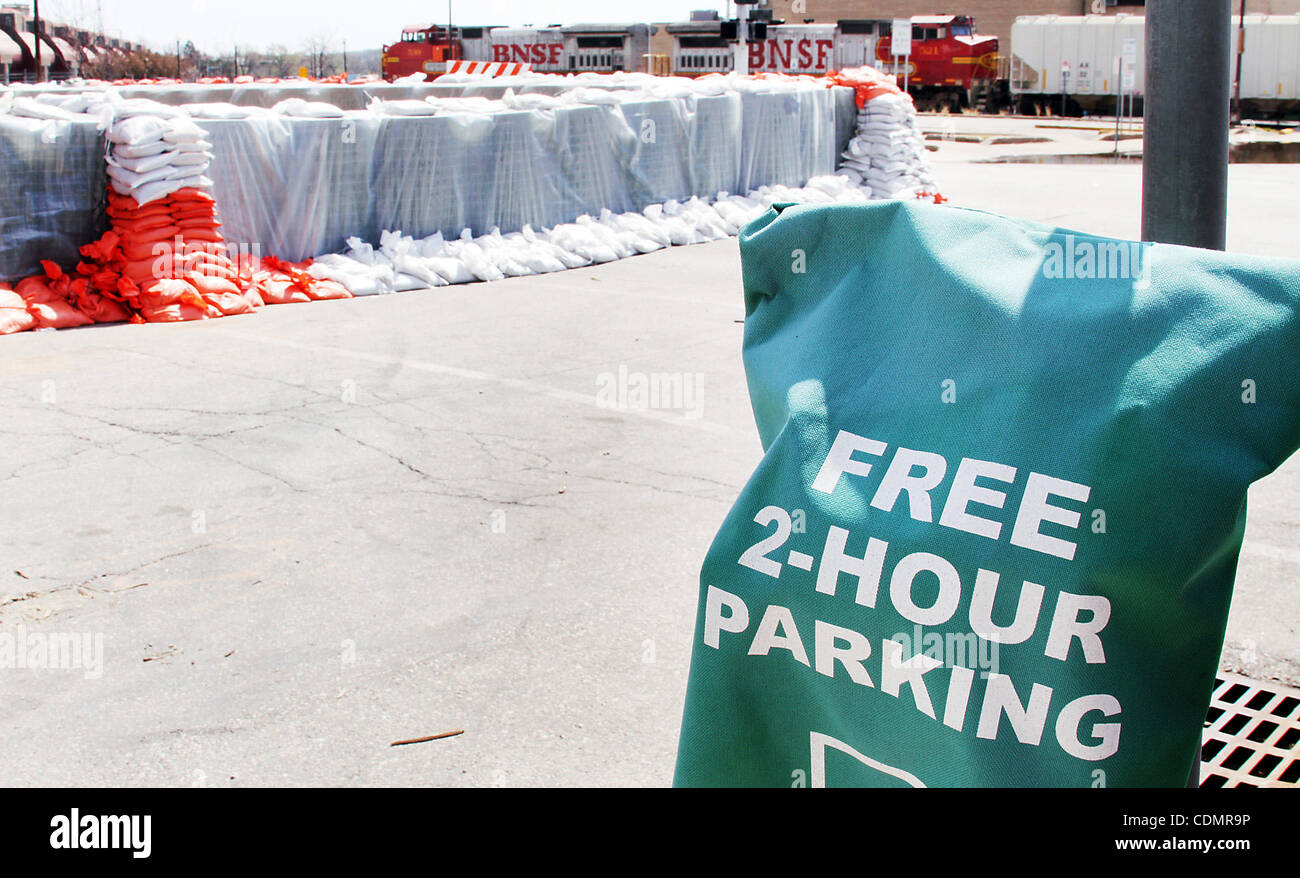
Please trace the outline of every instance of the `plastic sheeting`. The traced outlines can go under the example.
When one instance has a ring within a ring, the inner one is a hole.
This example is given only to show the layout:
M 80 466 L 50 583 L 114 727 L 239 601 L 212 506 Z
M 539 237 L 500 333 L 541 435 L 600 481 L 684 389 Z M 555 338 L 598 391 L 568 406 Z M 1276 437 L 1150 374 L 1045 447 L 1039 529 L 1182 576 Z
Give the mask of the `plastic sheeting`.
M 76 122 L 0 116 L 0 279 L 13 280 L 41 271 L 40 260 L 47 259 L 68 267 L 77 262 L 79 246 L 98 237 L 107 226 L 101 207 L 107 181 L 102 135 L 93 122 Z
M 450 240 L 468 228 L 475 234 L 554 226 L 607 208 L 619 214 L 671 199 L 745 192 L 770 184 L 800 186 L 812 177 L 833 172 L 856 119 L 851 90 L 804 87 L 563 106 L 556 109 L 406 118 L 355 109 L 334 120 L 262 114 L 243 119 L 198 119 L 216 154 L 210 171 L 228 239 L 294 261 L 343 249 L 349 236 L 377 243 L 381 230 L 395 229 L 420 238 L 439 231 Z M 56 123 L 72 133 L 50 145 L 37 142 L 46 123 L 0 116 L 0 126 L 16 140 L 0 157 L 0 279 L 34 272 L 41 257 L 71 267 L 79 244 L 96 238 L 106 227 L 97 212 L 105 185 L 102 145 L 93 124 Z M 119 90 L 123 99 L 141 95 L 176 103 L 229 101 L 270 105 L 291 97 L 342 102 L 342 94 L 368 101 L 372 92 L 407 100 L 430 94 L 459 95 L 508 87 L 497 80 L 446 86 L 178 86 Z M 555 82 L 518 82 L 518 94 L 547 94 L 559 90 Z
M 613 105 L 567 106 L 554 110 L 408 117 L 349 111 L 342 119 L 257 118 L 197 121 L 208 133 L 216 158 L 210 171 L 229 241 L 255 243 L 292 261 L 342 249 L 349 235 L 375 242 L 381 230 L 394 229 L 419 238 L 438 232 L 453 239 L 468 227 L 476 236 L 496 228 L 507 234 L 528 225 L 546 228 L 606 208 L 620 213 L 667 200 L 747 191 L 771 184 L 801 185 L 812 177 L 833 172 L 841 147 L 840 101 L 829 89 L 806 89 L 782 93 L 735 93 L 689 100 L 643 100 Z

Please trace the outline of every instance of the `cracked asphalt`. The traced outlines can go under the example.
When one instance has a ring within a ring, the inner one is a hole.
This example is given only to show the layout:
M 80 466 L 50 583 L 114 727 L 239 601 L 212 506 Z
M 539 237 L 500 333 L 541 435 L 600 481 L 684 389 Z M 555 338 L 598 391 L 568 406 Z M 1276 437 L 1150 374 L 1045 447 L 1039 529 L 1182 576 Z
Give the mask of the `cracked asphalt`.
M 18 335 L 0 340 L 0 558 L 0 631 L 103 637 L 101 671 L 0 670 L 0 785 L 280 785 L 653 786 L 671 782 L 701 561 L 713 534 L 760 456 L 740 363 L 743 309 L 734 239 L 540 277 L 357 300 L 271 308 L 257 315 L 184 325 L 116 326 Z M 1224 663 L 1229 669 L 1300 684 L 1296 602 L 1300 462 L 1294 461 L 1256 488 Z M 941 169 L 952 200 L 1092 231 L 1127 234 L 1141 186 L 1133 169 L 953 165 Z M 1268 176 L 1254 167 L 1234 174 L 1234 248 L 1282 253 L 1300 174 Z M 701 412 L 604 408 L 597 390 L 620 370 L 701 376 Z M 395 748 L 390 742 L 458 730 L 463 735 Z

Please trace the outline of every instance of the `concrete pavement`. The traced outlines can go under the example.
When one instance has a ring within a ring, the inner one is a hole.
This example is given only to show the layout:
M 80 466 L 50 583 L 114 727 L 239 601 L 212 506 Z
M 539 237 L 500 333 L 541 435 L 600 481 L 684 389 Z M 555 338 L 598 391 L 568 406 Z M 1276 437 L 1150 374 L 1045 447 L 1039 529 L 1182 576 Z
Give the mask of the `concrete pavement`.
M 0 392 L 8 404 L 0 433 L 0 628 L 102 638 L 102 668 L 0 671 L 0 785 L 663 785 L 670 782 L 692 633 L 699 564 L 717 526 L 760 456 L 739 359 L 743 314 L 736 243 L 726 240 L 548 276 L 358 300 L 268 309 L 259 315 L 177 326 L 115 326 L 0 339 Z M 1299 683 L 1300 461 L 1293 461 L 1251 493 L 1251 521 L 1224 657 L 1232 670 Z M 955 202 L 1108 234 L 1136 235 L 1137 167 L 984 165 L 945 161 L 943 148 L 934 155 L 941 184 Z M 1233 166 L 1231 248 L 1295 255 L 1292 215 L 1300 180 L 1296 166 Z M 700 383 L 700 418 L 684 406 L 649 412 L 602 407 L 600 388 L 631 374 L 669 374 Z M 455 730 L 460 736 L 398 748 L 389 742 Z

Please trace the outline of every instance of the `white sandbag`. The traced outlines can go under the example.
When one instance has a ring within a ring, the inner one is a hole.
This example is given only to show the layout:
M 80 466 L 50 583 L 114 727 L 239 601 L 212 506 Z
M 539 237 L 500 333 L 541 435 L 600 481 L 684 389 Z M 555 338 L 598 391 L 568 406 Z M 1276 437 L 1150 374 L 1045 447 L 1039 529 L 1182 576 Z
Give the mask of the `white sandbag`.
M 614 261 L 619 258 L 616 252 L 593 234 L 589 227 L 575 223 L 557 225 L 549 233 L 548 240 L 560 248 L 597 264 L 601 264 Z
M 175 169 L 169 162 L 145 172 L 136 172 L 124 167 L 110 163 L 107 167 L 107 173 L 113 181 L 124 185 L 128 188 L 128 192 L 155 181 L 176 177 Z
M 395 292 L 406 292 L 423 289 L 427 288 L 427 284 L 421 278 L 408 274 L 397 272 L 394 277 L 393 288 Z
M 135 117 L 146 116 L 167 119 L 184 117 L 188 115 L 185 109 L 144 98 L 119 100 L 109 99 L 113 106 L 115 117 L 123 120 Z
M 499 230 L 495 229 L 490 234 L 474 239 L 474 243 L 480 247 L 486 258 L 502 272 L 506 277 L 520 277 L 536 275 L 535 271 L 519 261 L 515 254 L 507 247 L 501 237 Z
M 195 143 L 205 139 L 205 131 L 187 117 L 178 117 L 168 121 L 167 127 L 163 135 L 163 140 L 170 144 L 187 143 Z
M 504 236 L 505 243 L 518 262 L 538 274 L 543 274 L 566 270 L 567 266 L 552 252 L 550 247 L 535 238 L 527 239 L 520 232 Z
M 280 114 L 300 118 L 341 118 L 344 114 L 341 109 L 333 105 L 321 102 L 314 102 L 296 98 L 292 98 L 281 101 L 272 107 L 272 111 Z
M 172 164 L 177 167 L 198 168 L 206 169 L 211 163 L 215 157 L 212 152 L 204 151 L 175 151 L 170 154 Z M 192 171 L 190 173 L 202 173 L 202 171 Z
M 582 267 L 591 264 L 591 260 L 562 248 L 549 239 L 549 234 L 538 235 L 529 224 L 525 224 L 521 230 L 520 235 L 534 246 L 540 248 L 562 264 L 567 269 Z
M 437 115 L 438 109 L 424 100 L 382 100 L 377 98 L 372 100 L 368 106 L 369 111 L 382 115 L 399 116 L 432 116 Z
M 367 264 L 342 254 L 326 254 L 316 258 L 307 270 L 313 276 L 337 281 L 345 286 L 356 296 L 384 294 L 392 292 L 394 276 L 391 266 Z
M 11 115 L 21 117 L 52 121 L 78 121 L 81 116 L 69 112 L 53 104 L 42 102 L 32 98 L 20 97 L 13 100 L 9 111 Z
M 242 119 L 252 117 L 255 113 L 255 108 L 246 107 L 224 102 L 215 102 L 213 103 L 190 104 L 186 107 L 192 117 L 206 119 Z
M 614 251 L 615 258 L 625 258 L 632 255 L 636 252 L 632 242 L 635 236 L 624 233 L 617 233 L 600 223 L 592 217 L 584 214 L 578 217 L 576 221 L 578 225 L 587 229 L 600 243 Z
M 167 121 L 157 116 L 141 115 L 128 118 L 115 122 L 109 129 L 108 139 L 114 143 L 135 147 L 151 143 L 162 141 L 167 129 Z
M 138 158 L 122 156 L 115 150 L 107 160 L 110 171 L 115 166 L 137 174 L 145 174 L 166 166 L 173 165 L 175 157 L 172 153 L 161 151 L 154 154 Z
M 110 177 L 110 185 L 119 194 L 133 198 L 142 206 L 165 197 L 185 187 L 182 181 L 170 178 L 151 182 L 139 187 L 132 188 Z
M 119 159 L 132 159 L 152 156 L 168 152 L 169 145 L 160 138 L 154 141 L 137 145 L 115 144 L 112 149 L 112 155 Z
M 495 281 L 504 279 L 505 275 L 486 255 L 483 251 L 473 240 L 469 229 L 465 229 L 462 233 L 462 237 L 456 241 L 447 243 L 447 250 L 448 254 L 460 260 L 476 279 L 483 281 Z

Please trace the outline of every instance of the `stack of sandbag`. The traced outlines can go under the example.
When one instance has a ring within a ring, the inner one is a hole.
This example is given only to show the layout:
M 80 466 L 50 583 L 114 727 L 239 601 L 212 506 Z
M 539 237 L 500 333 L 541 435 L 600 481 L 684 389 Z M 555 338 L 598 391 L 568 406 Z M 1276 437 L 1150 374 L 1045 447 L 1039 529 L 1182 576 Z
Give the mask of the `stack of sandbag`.
M 213 157 L 203 132 L 184 110 L 147 101 L 119 102 L 109 133 L 108 173 L 110 178 L 107 210 L 124 262 L 120 290 L 145 322 L 172 322 L 247 313 L 263 305 L 259 296 L 251 293 L 251 268 L 246 268 L 245 277 L 228 256 L 212 192 L 212 180 L 205 175 Z
M 935 190 L 936 183 L 925 156 L 925 143 L 917 126 L 915 109 L 911 97 L 901 93 L 885 93 L 871 99 L 858 113 L 856 132 L 845 153 L 842 169 L 850 169 L 860 175 L 863 185 L 869 187 L 875 199 L 910 197 Z
M 29 330 L 35 328 L 35 319 L 29 311 L 25 300 L 6 284 L 0 284 L 0 335 L 12 334 Z
M 114 118 L 108 132 L 110 146 L 107 161 L 111 187 L 119 196 L 132 198 L 142 206 L 159 200 L 179 190 L 188 188 L 211 192 L 212 181 L 204 176 L 212 160 L 211 144 L 205 140 L 203 131 L 192 120 L 184 109 L 143 100 L 128 100 L 116 105 Z
M 926 157 L 924 140 L 916 123 L 916 111 L 911 97 L 898 88 L 895 77 L 871 67 L 848 69 L 831 74 L 830 79 L 838 85 L 855 88 L 858 111 L 856 132 L 843 156 L 843 161 L 837 173 L 850 176 L 870 191 L 873 199 L 928 197 L 943 201 Z
M 105 210 L 112 228 L 99 239 L 80 248 L 81 260 L 70 274 L 51 261 L 42 261 L 44 274 L 22 279 L 3 300 L 0 322 L 7 332 L 114 322 L 178 322 L 250 313 L 266 305 L 351 297 L 348 290 L 336 282 L 322 280 L 306 272 L 310 263 L 290 264 L 243 249 L 236 253 L 224 239 L 211 181 L 205 173 L 213 157 L 203 132 L 183 110 L 149 101 L 116 101 L 108 128 L 108 188 Z M 18 315 L 14 294 L 21 301 L 30 320 Z

